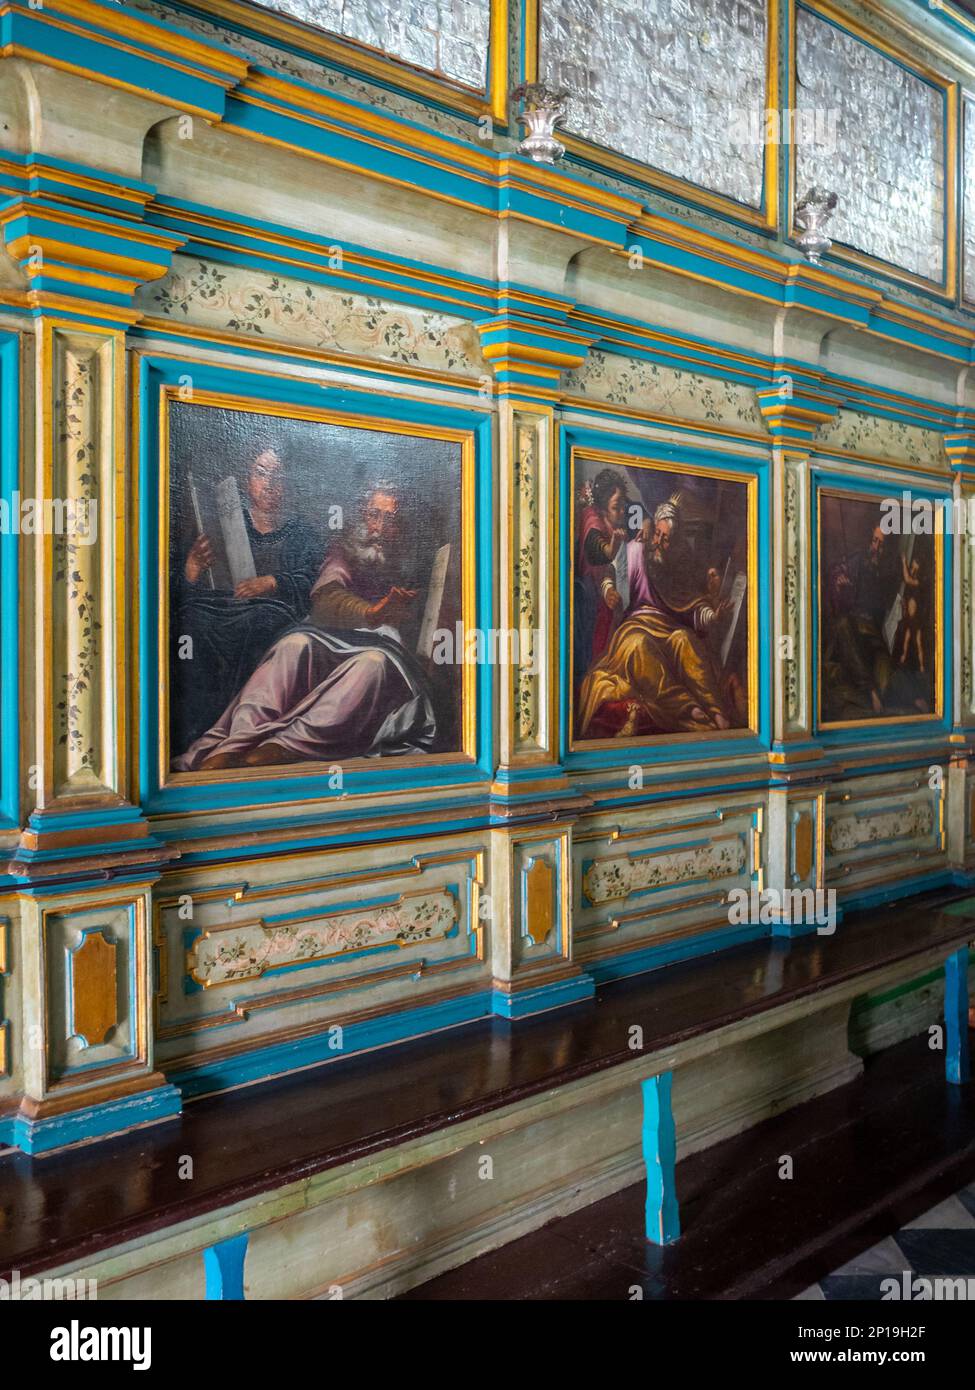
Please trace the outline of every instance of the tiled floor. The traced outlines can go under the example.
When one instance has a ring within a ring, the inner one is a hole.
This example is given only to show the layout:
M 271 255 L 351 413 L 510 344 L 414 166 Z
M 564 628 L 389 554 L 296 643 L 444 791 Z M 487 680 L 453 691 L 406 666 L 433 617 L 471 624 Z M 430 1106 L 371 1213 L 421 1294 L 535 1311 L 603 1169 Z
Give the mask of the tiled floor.
M 910 1287 L 903 1277 L 948 1278 L 968 1277 L 975 1284 L 975 1186 L 970 1186 L 944 1201 L 898 1231 L 799 1294 L 798 1299 L 825 1301 L 856 1299 L 880 1299 L 885 1291 L 891 1296 L 890 1286 L 881 1287 L 883 1281 L 896 1278 L 902 1289 Z

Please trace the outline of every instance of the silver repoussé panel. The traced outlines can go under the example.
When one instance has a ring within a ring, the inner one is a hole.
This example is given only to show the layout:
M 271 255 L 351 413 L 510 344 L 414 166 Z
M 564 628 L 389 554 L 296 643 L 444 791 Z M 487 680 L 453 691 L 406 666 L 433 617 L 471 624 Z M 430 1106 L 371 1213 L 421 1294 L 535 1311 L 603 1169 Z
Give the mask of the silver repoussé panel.
M 963 171 L 964 241 L 962 257 L 963 273 L 963 293 L 966 300 L 975 303 L 975 102 L 965 100 L 963 122 L 963 146 L 964 162 Z
M 796 195 L 818 183 L 840 195 L 830 234 L 834 240 L 938 282 L 944 271 L 944 112 L 941 92 L 869 45 L 808 11 L 798 10 L 796 104 L 798 129 L 835 130 L 835 149 L 829 141 L 796 139 Z
M 273 0 L 268 7 L 343 37 L 361 42 L 396 58 L 477 89 L 485 89 L 490 18 L 490 0 Z
M 761 206 L 763 173 L 762 129 L 766 98 L 766 0 L 540 0 L 539 76 L 551 86 L 568 88 L 571 97 L 565 128 L 574 134 L 754 208 Z

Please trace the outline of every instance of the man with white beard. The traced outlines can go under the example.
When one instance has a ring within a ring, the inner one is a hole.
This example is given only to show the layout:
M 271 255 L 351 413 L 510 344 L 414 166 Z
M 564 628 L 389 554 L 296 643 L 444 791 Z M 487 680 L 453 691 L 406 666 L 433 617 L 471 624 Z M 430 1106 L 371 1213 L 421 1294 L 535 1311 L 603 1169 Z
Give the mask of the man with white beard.
M 264 766 L 430 750 L 436 740 L 436 721 L 427 679 L 403 644 L 399 628 L 415 602 L 417 589 L 404 587 L 394 557 L 401 534 L 401 499 L 394 484 L 374 484 L 363 498 L 360 518 L 351 536 L 331 544 L 312 590 L 309 618 L 276 641 L 248 681 L 214 726 L 199 738 L 175 764 L 178 771 Z
M 680 493 L 656 507 L 652 521 L 645 522 L 640 534 L 626 545 L 628 608 L 606 651 L 588 671 L 579 689 L 578 737 L 590 737 L 590 726 L 606 705 L 626 706 L 627 718 L 614 735 L 625 739 L 640 732 L 640 718 L 656 733 L 723 731 L 733 727 L 720 678 L 705 635 L 726 616 L 731 604 L 696 589 L 685 559 L 674 563 L 672 546 L 678 535 Z

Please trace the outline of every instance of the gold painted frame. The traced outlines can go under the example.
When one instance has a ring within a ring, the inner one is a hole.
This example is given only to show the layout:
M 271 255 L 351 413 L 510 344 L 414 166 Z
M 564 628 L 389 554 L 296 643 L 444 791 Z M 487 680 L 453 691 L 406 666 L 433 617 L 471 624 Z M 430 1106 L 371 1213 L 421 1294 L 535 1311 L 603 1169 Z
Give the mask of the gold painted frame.
M 554 558 L 559 555 L 558 458 L 558 429 L 553 406 L 544 403 L 510 402 L 502 406 L 506 414 L 505 424 L 508 434 L 508 445 L 504 476 L 505 486 L 515 491 L 518 486 L 519 469 L 517 465 L 518 432 L 520 428 L 533 429 L 540 452 L 537 474 L 539 490 L 549 503 L 547 512 L 539 512 L 537 547 L 541 570 L 548 569 L 547 580 L 543 574 L 536 597 L 548 605 L 549 627 L 546 644 L 535 654 L 545 684 L 544 697 L 539 700 L 538 711 L 542 723 L 534 748 L 517 747 L 516 730 L 518 722 L 516 696 L 518 665 L 512 661 L 501 668 L 509 726 L 501 733 L 508 741 L 505 756 L 514 766 L 549 765 L 558 742 L 559 680 L 558 600 L 559 570 Z M 521 617 L 515 610 L 515 587 L 512 574 L 506 574 L 502 585 L 501 608 L 507 630 L 514 633 L 522 630 Z
M 839 498 L 857 502 L 876 501 L 879 508 L 881 494 L 869 490 L 827 485 L 816 487 L 816 590 L 807 596 L 815 615 L 813 637 L 816 675 L 814 697 L 815 721 L 813 733 L 856 728 L 896 728 L 903 724 L 928 724 L 941 721 L 944 716 L 945 701 L 944 680 L 944 534 L 936 530 L 933 536 L 935 559 L 935 607 L 934 630 L 935 666 L 934 678 L 936 707 L 934 712 L 929 714 L 880 716 L 861 720 L 828 721 L 822 720 L 822 582 L 823 576 L 822 553 L 822 497 Z M 809 584 L 811 590 L 812 578 L 810 573 Z
M 759 736 L 760 668 L 758 595 L 758 472 L 651 459 L 588 447 L 572 446 L 569 463 L 570 511 L 568 526 L 570 577 L 567 643 L 568 649 L 568 748 L 570 752 L 610 749 L 651 748 L 691 742 L 718 742 Z M 636 467 L 669 474 L 680 474 L 739 483 L 746 488 L 748 608 L 748 726 L 700 733 L 681 732 L 620 739 L 577 739 L 574 650 L 574 582 L 577 539 L 576 528 L 576 466 L 579 459 L 620 467 Z
M 975 169 L 975 140 L 971 150 L 967 149 L 965 112 L 969 107 L 975 112 L 975 98 L 962 94 L 959 105 L 959 153 L 962 190 L 960 194 L 958 214 L 959 220 L 958 295 L 959 304 L 964 308 L 975 308 L 975 284 L 970 295 L 966 293 L 966 280 L 965 249 L 969 230 L 964 189 L 966 181 L 966 167 L 970 158 Z M 971 230 L 975 236 L 975 226 Z
M 895 62 L 942 91 L 945 97 L 944 160 L 944 251 L 943 278 L 939 281 L 932 280 L 840 242 L 834 242 L 829 255 L 835 260 L 879 273 L 900 283 L 924 289 L 940 298 L 953 301 L 957 294 L 958 270 L 958 182 L 957 175 L 960 116 L 960 90 L 958 84 L 929 66 L 907 49 L 894 45 L 826 0 L 789 0 L 788 23 L 788 47 L 791 58 L 788 76 L 790 110 L 796 110 L 796 16 L 799 5 L 825 20 L 832 22 L 858 40 L 873 47 Z M 786 237 L 792 241 L 799 233 L 794 217 L 796 199 L 801 196 L 796 181 L 796 145 L 791 141 L 788 149 L 789 185 L 794 195 L 792 205 L 786 212 Z M 863 7 L 869 12 L 882 14 L 872 0 L 862 0 Z M 896 18 L 885 9 L 882 17 L 889 22 Z
M 778 146 L 771 142 L 765 143 L 762 155 L 764 207 L 756 208 L 586 139 L 560 129 L 557 135 L 568 151 L 636 182 L 767 231 L 774 231 L 779 225 L 779 169 Z M 780 29 L 780 0 L 766 0 L 765 91 L 765 111 L 779 109 Z M 546 0 L 524 0 L 524 42 L 523 63 L 526 82 L 538 82 L 540 50 L 540 9 Z
M 125 348 L 124 333 L 110 327 L 88 325 L 56 316 L 42 318 L 36 339 L 37 459 L 33 480 L 39 498 L 58 496 L 59 442 L 55 437 L 57 402 L 46 384 L 58 381 L 64 390 L 61 358 L 73 342 L 86 343 L 94 356 L 96 342 L 110 359 L 96 379 L 99 421 L 92 466 L 99 472 L 98 510 L 106 509 L 112 525 L 99 529 L 96 551 L 99 557 L 101 596 L 108 603 L 110 581 L 114 581 L 116 593 L 124 592 L 127 567 L 124 452 L 126 441 Z M 85 795 L 59 785 L 60 758 L 56 716 L 58 704 L 55 665 L 55 545 L 50 529 L 36 538 L 34 578 L 42 638 L 33 659 L 37 682 L 38 720 L 27 758 L 38 763 L 43 780 L 40 790 L 44 804 L 74 807 Z M 111 603 L 107 610 L 111 620 L 98 661 L 104 708 L 102 719 L 101 766 L 92 770 L 108 791 L 121 793 L 128 783 L 128 687 L 125 656 L 129 627 L 125 604 Z M 115 477 L 109 480 L 102 475 L 104 464 L 98 448 L 106 438 L 111 441 Z M 19 658 L 24 671 L 27 627 L 21 624 Z
M 169 544 L 170 536 L 170 407 L 181 400 L 179 385 L 161 385 L 159 392 L 159 421 L 157 569 L 159 620 L 155 650 L 160 682 L 158 721 L 158 787 L 250 782 L 286 777 L 296 781 L 326 774 L 338 760 L 200 772 L 173 772 L 170 767 L 169 640 L 170 606 Z M 476 628 L 476 548 L 475 444 L 474 431 L 442 428 L 389 418 L 359 415 L 326 407 L 313 407 L 194 389 L 191 405 L 364 429 L 379 433 L 399 434 L 461 444 L 461 611 L 465 634 Z M 386 760 L 390 769 L 476 763 L 477 663 L 463 660 L 461 684 L 461 750 L 457 752 L 397 757 Z M 376 769 L 379 760 L 365 757 L 342 760 L 343 770 Z
M 130 973 L 135 986 L 126 992 L 133 1012 L 129 1020 L 132 1043 L 130 1056 L 92 1064 L 83 1073 L 101 1087 L 123 1082 L 133 1074 L 145 1073 L 149 1070 L 151 1002 L 145 983 L 149 978 L 149 917 L 146 893 L 138 890 L 149 886 L 138 882 L 113 889 L 109 886 L 77 890 L 50 906 L 40 903 L 36 920 L 40 953 L 38 964 L 44 1052 L 45 1100 L 77 1089 L 81 1077 L 77 1069 L 56 1078 L 51 1071 L 51 1008 L 47 958 L 50 924 L 53 919 L 65 919 L 112 910 L 123 910 L 131 913 L 129 948 L 131 954 Z
M 489 44 L 486 68 L 486 85 L 483 90 L 473 89 L 353 39 L 338 35 L 247 0 L 194 0 L 196 9 L 215 18 L 301 49 L 313 57 L 351 69 L 363 77 L 394 86 L 420 101 L 432 101 L 467 115 L 489 115 L 501 124 L 507 120 L 508 94 L 508 0 L 489 0 Z

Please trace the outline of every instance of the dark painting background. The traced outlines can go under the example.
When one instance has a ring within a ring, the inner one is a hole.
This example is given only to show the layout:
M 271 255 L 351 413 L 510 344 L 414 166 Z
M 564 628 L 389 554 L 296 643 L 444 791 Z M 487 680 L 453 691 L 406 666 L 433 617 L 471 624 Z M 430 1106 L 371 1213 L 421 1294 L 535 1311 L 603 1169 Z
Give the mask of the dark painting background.
M 826 722 L 839 722 L 859 715 L 858 711 L 841 705 L 837 683 L 828 677 L 826 661 L 834 631 L 835 617 L 830 588 L 831 576 L 842 563 L 856 570 L 869 546 L 874 529 L 881 523 L 880 498 L 838 496 L 820 493 L 820 547 L 819 578 L 821 718 Z M 888 611 L 903 582 L 901 557 L 912 540 L 911 558 L 920 561 L 919 616 L 927 670 L 916 683 L 934 713 L 935 705 L 936 554 L 934 536 L 885 535 L 878 584 Z M 902 688 L 903 682 L 896 682 L 888 697 L 889 708 L 881 714 L 864 710 L 864 717 L 883 719 L 922 714 L 913 704 L 914 689 Z
M 341 537 L 342 530 L 329 530 L 329 508 L 341 506 L 345 528 L 357 525 L 362 490 L 379 481 L 395 484 L 402 499 L 401 554 L 406 571 L 420 591 L 411 617 L 402 627 L 405 646 L 415 651 L 433 559 L 438 548 L 449 540 L 452 544 L 441 622 L 450 627 L 462 619 L 461 557 L 462 445 L 456 442 L 178 401 L 170 404 L 170 529 L 169 544 L 170 614 L 176 615 L 180 577 L 187 553 L 197 534 L 186 476 L 191 471 L 202 501 L 224 477 L 235 475 L 245 508 L 247 475 L 254 456 L 270 446 L 282 456 L 288 482 L 284 517 L 297 515 L 316 532 L 324 558 L 329 541 Z M 433 666 L 430 670 L 440 731 L 436 751 L 459 751 L 462 675 L 460 665 Z M 180 754 L 199 731 L 183 727 L 181 688 L 185 681 L 214 679 L 199 664 L 176 659 L 174 631 L 170 645 L 170 755 Z

